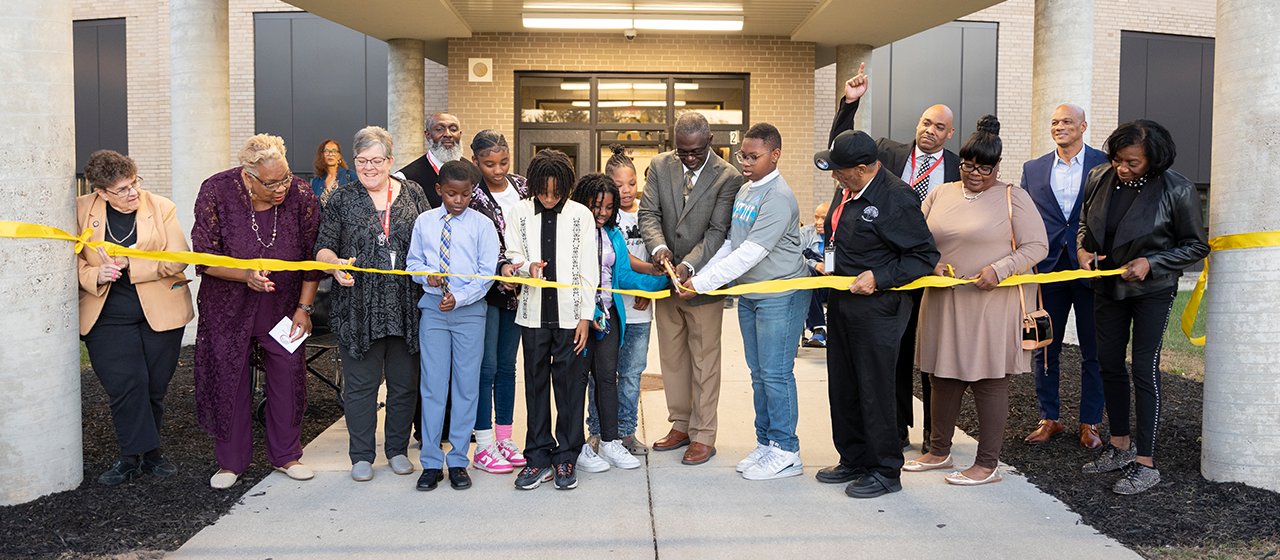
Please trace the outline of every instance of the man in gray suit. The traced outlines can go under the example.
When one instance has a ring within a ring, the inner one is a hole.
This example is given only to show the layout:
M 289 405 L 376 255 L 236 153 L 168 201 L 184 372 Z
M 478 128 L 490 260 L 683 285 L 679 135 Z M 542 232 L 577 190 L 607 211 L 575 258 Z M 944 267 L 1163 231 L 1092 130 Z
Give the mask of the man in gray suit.
M 728 233 L 735 196 L 744 181 L 740 173 L 711 150 L 712 135 L 706 118 L 695 111 L 683 114 L 675 125 L 675 151 L 663 153 L 652 159 L 638 214 L 641 234 L 656 266 L 672 265 L 682 283 L 704 266 L 721 247 Z M 703 464 L 715 454 L 716 417 L 720 384 L 722 297 L 699 295 L 687 301 L 673 296 L 654 303 L 664 387 L 672 430 L 651 446 L 656 451 L 668 451 L 688 445 L 682 463 L 692 465 Z

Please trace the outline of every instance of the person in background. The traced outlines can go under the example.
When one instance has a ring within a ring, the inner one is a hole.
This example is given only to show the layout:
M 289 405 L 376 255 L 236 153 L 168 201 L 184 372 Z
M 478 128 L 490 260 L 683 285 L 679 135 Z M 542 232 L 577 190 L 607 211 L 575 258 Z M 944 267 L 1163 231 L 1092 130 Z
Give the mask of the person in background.
M 1176 157 L 1176 147 L 1168 131 L 1158 123 L 1143 119 L 1122 124 L 1106 139 L 1106 151 L 1111 167 L 1100 166 L 1090 171 L 1084 187 L 1084 203 L 1077 240 L 1077 260 L 1083 270 L 1126 270 L 1122 275 L 1093 279 L 1095 324 L 1100 369 L 1111 436 L 1108 447 L 1098 459 L 1083 466 L 1084 473 L 1101 473 L 1124 469 L 1123 476 L 1112 486 L 1115 493 L 1129 495 L 1144 492 L 1159 483 L 1160 475 L 1154 463 L 1154 448 L 1159 419 L 1161 375 L 1158 365 L 1165 329 L 1182 270 L 1209 255 L 1198 190 L 1189 179 L 1170 169 Z M 1130 438 L 1130 379 L 1135 393 L 1136 438 Z M 1125 355 L 1132 331 L 1132 374 L 1126 372 Z
M 319 200 L 322 207 L 326 205 L 334 190 L 343 185 L 356 180 L 356 175 L 347 166 L 342 155 L 340 147 L 336 142 L 330 139 L 325 139 L 319 146 L 313 164 L 314 175 L 311 181 L 311 186 Z
M 814 209 L 814 223 L 800 228 L 804 258 L 811 275 L 818 276 L 824 273 L 825 236 L 824 221 L 830 207 L 830 203 L 822 203 Z M 810 290 L 811 295 L 805 326 L 811 333 L 811 337 L 803 341 L 804 346 L 815 348 L 826 348 L 826 327 L 825 306 L 829 289 L 824 288 Z
M 736 155 L 747 181 L 737 192 L 729 238 L 706 266 L 684 284 L 680 297 L 686 299 L 718 288 L 730 282 L 745 284 L 807 277 L 808 270 L 804 260 L 799 229 L 799 206 L 794 194 L 776 168 L 782 153 L 782 138 L 776 127 L 767 123 L 756 123 L 745 135 L 741 150 Z M 803 469 L 796 430 L 798 419 L 798 399 L 794 373 L 795 341 L 803 332 L 804 319 L 810 296 L 804 289 L 775 293 L 743 293 L 737 306 L 745 359 L 750 370 L 754 400 L 757 445 L 735 468 L 746 480 L 768 480 L 801 475 Z
M 583 430 L 586 349 L 595 308 L 595 290 L 599 285 L 598 247 L 594 233 L 595 218 L 589 209 L 569 199 L 573 189 L 573 167 L 566 154 L 549 148 L 535 155 L 528 167 L 528 197 L 512 209 L 506 236 L 507 257 L 520 277 L 545 279 L 576 287 L 551 289 L 526 286 L 521 289 L 516 322 L 521 326 L 526 390 L 527 428 L 525 456 L 528 462 L 514 481 L 517 489 L 531 490 L 554 478 L 556 489 L 569 490 L 577 487 L 576 459 L 585 441 Z M 553 433 L 551 399 L 554 393 L 556 418 Z
M 1022 315 L 1038 305 L 1034 286 L 998 288 L 997 284 L 1010 276 L 1027 272 L 1047 254 L 1046 229 L 1027 191 L 997 180 L 1002 152 L 998 120 L 985 115 L 960 150 L 963 181 L 939 186 L 924 199 L 923 212 L 942 256 L 933 271 L 934 276 L 958 276 L 975 280 L 974 285 L 925 289 L 921 307 L 919 341 L 915 353 L 921 371 L 928 372 L 933 391 L 932 436 L 928 453 L 904 464 L 903 471 L 916 472 L 953 467 L 952 439 L 966 389 L 973 393 L 979 425 L 978 453 L 971 468 L 946 475 L 946 483 L 969 486 L 1001 481 L 998 465 L 1009 409 L 1010 376 L 1030 371 L 1031 352 L 1022 348 Z
M 1082 137 L 1088 126 L 1083 109 L 1069 103 L 1055 108 L 1050 129 L 1058 149 L 1023 165 L 1021 185 L 1030 195 L 1045 223 L 1049 255 L 1036 266 L 1038 274 L 1078 269 L 1076 242 L 1083 199 L 1083 185 L 1090 169 L 1107 163 L 1106 154 L 1085 144 Z M 1041 286 L 1044 307 L 1055 326 L 1053 341 L 1048 347 L 1036 350 L 1033 358 L 1036 392 L 1041 420 L 1038 426 L 1024 441 L 1032 445 L 1044 444 L 1053 435 L 1065 429 L 1060 422 L 1059 373 L 1059 358 L 1069 316 L 1074 307 L 1080 352 L 1081 386 L 1079 408 L 1079 443 L 1086 449 L 1098 449 L 1102 444 L 1097 428 L 1104 415 L 1104 397 L 1098 363 L 1093 311 L 1093 295 L 1088 278 L 1073 281 L 1051 283 Z
M 419 382 L 419 313 L 417 305 L 422 292 L 409 276 L 334 270 L 328 272 L 333 276 L 331 326 L 337 337 L 345 381 L 344 395 L 353 481 L 371 481 L 376 453 L 376 431 L 379 387 L 386 381 L 384 453 L 394 473 L 408 476 L 415 470 L 407 455 Z M 352 264 L 359 267 L 388 270 L 404 270 L 416 218 L 431 207 L 417 184 L 389 177 L 394 163 L 392 135 L 380 127 L 370 126 L 355 133 L 353 150 L 358 180 L 337 188 L 326 207 L 314 248 L 315 260 L 331 264 Z
M 270 464 L 298 481 L 313 478 L 313 470 L 299 462 L 303 452 L 300 442 L 301 423 L 306 404 L 305 351 L 288 352 L 270 333 L 282 322 L 291 341 L 297 341 L 311 331 L 310 314 L 322 272 L 252 270 L 198 265 L 195 272 L 203 277 L 198 297 L 199 313 L 194 358 L 194 382 L 200 425 L 215 437 L 215 455 L 220 468 L 209 480 L 213 489 L 231 488 L 253 459 L 251 356 L 256 346 L 262 350 L 266 397 L 265 425 L 267 458 Z M 195 223 L 191 232 L 192 251 L 243 259 L 269 258 L 290 261 L 310 260 L 321 218 L 320 205 L 308 183 L 290 172 L 282 138 L 261 133 L 248 139 L 237 154 L 240 166 L 214 175 L 203 182 L 195 203 Z
M 511 473 L 514 467 L 525 467 L 527 461 L 512 438 L 515 391 L 515 365 L 520 342 L 520 327 L 516 323 L 518 285 L 496 281 L 485 296 L 487 302 L 483 354 L 479 377 L 480 390 L 474 430 L 476 446 L 471 463 L 478 469 L 493 473 Z M 472 161 L 478 168 L 481 179 L 474 185 L 470 207 L 492 221 L 499 240 L 498 268 L 500 276 L 513 276 L 514 268 L 506 259 L 505 233 L 512 210 L 527 195 L 526 178 L 510 172 L 511 154 L 507 141 L 503 135 L 493 130 L 485 130 L 476 134 L 471 143 Z
M 586 362 L 588 373 L 589 414 L 588 425 L 597 433 L 599 452 L 590 444 L 583 445 L 577 461 L 578 468 L 586 472 L 603 472 L 613 466 L 625 469 L 637 468 L 642 464 L 623 444 L 619 436 L 619 391 L 617 387 L 617 374 L 621 341 L 625 337 L 627 309 L 620 294 L 599 290 L 595 295 L 596 309 L 592 325 L 594 336 L 589 337 L 586 349 Z M 634 258 L 626 249 L 624 237 L 617 227 L 617 208 L 615 201 L 620 198 L 618 188 L 606 174 L 595 173 L 584 176 L 574 189 L 572 200 L 590 208 L 595 219 L 600 288 L 607 289 L 658 291 L 668 287 L 669 281 L 665 275 L 657 275 L 651 264 Z
M 416 275 L 411 278 L 424 287 L 418 306 L 421 310 L 420 338 L 421 358 L 421 392 L 425 441 L 436 442 L 444 430 L 452 447 L 447 456 L 440 447 L 429 445 L 423 447 L 420 458 L 423 469 L 416 486 L 419 491 L 432 491 L 444 476 L 443 469 L 447 466 L 451 486 L 458 491 L 472 486 L 466 467 L 469 462 L 467 457 L 476 411 L 482 355 L 474 352 L 475 343 L 484 337 L 487 304 L 482 300 L 493 281 L 469 276 L 493 276 L 497 267 L 499 241 L 491 220 L 468 207 L 476 184 L 480 179 L 478 170 L 471 162 L 461 160 L 445 163 L 440 169 L 437 189 L 445 206 L 422 213 L 415 222 L 406 271 L 451 274 L 458 276 L 434 276 Z M 446 393 L 450 393 L 450 424 L 445 426 Z
M 78 258 L 80 336 L 86 346 L 92 369 L 108 395 L 120 456 L 114 466 L 100 475 L 97 482 L 110 486 L 125 482 L 145 471 L 160 479 L 174 475 L 178 468 L 161 453 L 161 429 L 166 391 L 176 369 L 185 325 L 194 319 L 189 282 L 183 273 L 187 264 L 108 255 L 104 249 L 80 251 Z M 83 172 L 93 192 L 76 199 L 77 230 L 94 229 L 89 241 L 105 241 L 145 251 L 189 251 L 185 236 L 176 217 L 176 208 L 170 200 L 144 190 L 133 159 L 110 150 L 99 150 L 90 155 Z
M 445 163 L 463 159 L 462 133 L 458 119 L 449 113 L 441 112 L 432 115 L 428 121 L 427 128 L 424 132 L 427 150 L 424 154 L 398 171 L 396 175 L 400 178 L 417 183 L 433 208 L 440 206 L 441 202 L 434 188 L 437 181 L 439 168 Z
M 647 364 L 652 318 L 652 299 L 621 295 L 622 306 L 625 310 L 625 325 L 618 357 L 618 432 L 623 445 L 633 456 L 648 455 L 649 448 L 634 435 L 637 429 L 641 378 Z M 612 154 L 605 167 L 605 173 L 613 180 L 619 191 L 617 225 L 632 258 L 630 262 L 633 269 L 648 274 L 662 274 L 650 261 L 650 256 L 640 232 L 638 214 L 640 197 L 635 166 L 621 145 L 611 145 Z M 587 441 L 592 444 L 598 444 L 598 421 L 595 407 L 588 405 L 588 427 L 592 435 Z

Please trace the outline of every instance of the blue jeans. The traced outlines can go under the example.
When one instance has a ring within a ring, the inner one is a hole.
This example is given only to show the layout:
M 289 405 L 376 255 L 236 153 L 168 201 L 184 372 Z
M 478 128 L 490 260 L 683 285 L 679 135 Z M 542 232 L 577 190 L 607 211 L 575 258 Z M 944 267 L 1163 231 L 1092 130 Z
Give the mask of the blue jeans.
M 788 296 L 766 299 L 739 298 L 738 315 L 743 338 L 745 359 L 751 372 L 757 441 L 761 445 L 768 445 L 770 441 L 775 442 L 785 451 L 799 452 L 799 442 L 796 432 L 798 417 L 797 389 L 794 374 L 794 361 L 797 350 L 795 342 L 802 334 L 811 294 L 806 290 L 797 290 Z
M 516 311 L 502 309 L 486 304 L 486 315 L 483 356 L 479 376 L 479 392 L 475 430 L 490 430 L 493 424 L 512 425 L 515 393 L 515 365 L 520 342 L 521 330 L 515 322 Z
M 617 361 L 618 419 L 618 434 L 620 438 L 634 435 L 638 424 L 638 406 L 641 375 L 647 366 L 647 356 L 650 338 L 651 322 L 627 324 Z M 594 398 L 593 380 L 589 378 L 587 427 L 591 435 L 600 435 L 600 430 Z

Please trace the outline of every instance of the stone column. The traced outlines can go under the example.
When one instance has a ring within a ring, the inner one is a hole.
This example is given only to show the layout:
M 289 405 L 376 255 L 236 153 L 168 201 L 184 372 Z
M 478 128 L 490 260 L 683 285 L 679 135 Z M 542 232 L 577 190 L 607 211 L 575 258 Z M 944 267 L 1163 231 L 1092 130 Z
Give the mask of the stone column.
M 1203 421 L 1202 474 L 1210 480 L 1240 482 L 1280 492 L 1280 361 L 1275 359 L 1280 346 L 1280 247 L 1219 251 L 1210 258 Z M 1280 74 L 1280 46 L 1274 39 L 1274 30 L 1280 23 L 1274 0 L 1218 0 L 1217 9 L 1210 216 L 1210 237 L 1280 229 L 1280 196 L 1264 181 L 1258 182 L 1256 170 L 1280 166 L 1276 142 L 1280 129 L 1280 90 L 1270 86 Z
M 835 89 L 830 99 L 833 104 L 843 96 L 845 83 L 858 73 L 860 64 L 867 63 L 866 72 L 870 78 L 872 71 L 871 63 L 873 47 L 863 44 L 837 45 L 837 63 Z M 871 93 L 869 89 L 861 99 L 858 112 L 855 116 L 855 126 L 857 130 L 870 131 L 872 113 L 871 108 Z M 828 129 L 831 123 L 827 123 Z
M 395 168 L 398 169 L 413 161 L 424 153 L 424 132 L 425 128 L 424 111 L 424 41 L 412 39 L 393 39 L 388 41 L 389 50 L 388 63 L 388 130 L 394 141 Z
M 77 266 L 72 243 L 66 241 L 0 238 L 0 307 L 5 313 L 0 325 L 0 421 L 0 506 L 23 503 L 44 495 L 77 487 L 82 479 L 82 460 Z M 0 186 L 0 219 L 51 226 L 75 233 L 75 155 L 71 0 L 6 0 L 0 9 L 0 65 L 7 71 L 0 83 Z
M 1077 105 L 1086 111 L 1086 121 L 1091 115 L 1094 10 L 1094 0 L 1035 0 L 1031 145 L 1033 151 L 1028 157 L 1036 157 L 1057 149 L 1049 131 L 1052 115 L 1057 106 L 1067 102 Z M 1084 138 L 1089 141 L 1088 129 Z

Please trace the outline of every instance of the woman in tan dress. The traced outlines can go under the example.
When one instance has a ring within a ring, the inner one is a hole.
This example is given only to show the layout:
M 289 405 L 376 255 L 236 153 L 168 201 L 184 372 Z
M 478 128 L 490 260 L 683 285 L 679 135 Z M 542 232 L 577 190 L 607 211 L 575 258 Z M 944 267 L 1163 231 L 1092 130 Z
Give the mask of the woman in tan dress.
M 1047 239 L 1043 222 L 1027 191 L 997 180 L 1002 146 L 997 119 L 985 115 L 960 150 L 962 181 L 937 187 L 923 202 L 922 210 L 942 256 L 933 274 L 975 279 L 975 283 L 949 288 L 927 288 L 921 304 L 916 360 L 921 370 L 928 373 L 933 392 L 930 452 L 904 465 L 904 471 L 922 471 L 953 467 L 950 449 L 963 394 L 968 387 L 973 390 L 979 421 L 979 446 L 973 467 L 946 476 L 948 484 L 973 485 L 997 482 L 1002 478 L 997 468 L 1008 411 L 1009 375 L 1030 371 L 1031 352 L 1021 350 L 1021 309 L 1017 287 L 996 287 L 1006 277 L 1028 271 L 1047 255 Z M 1034 309 L 1036 289 L 1024 290 L 1028 309 Z

